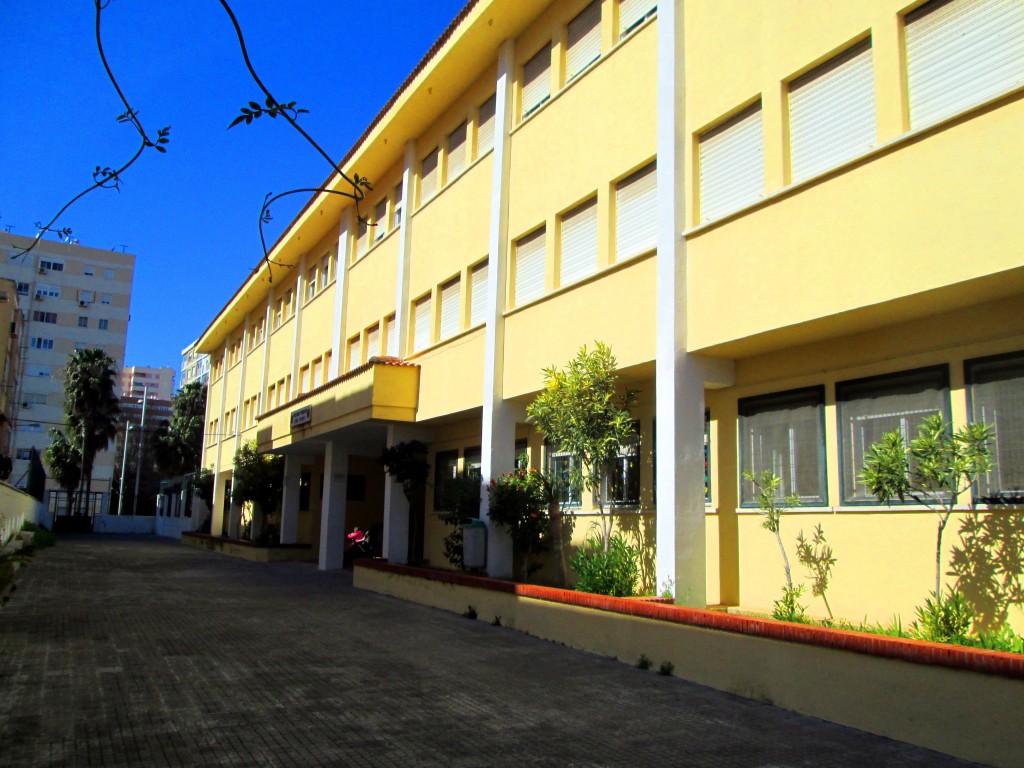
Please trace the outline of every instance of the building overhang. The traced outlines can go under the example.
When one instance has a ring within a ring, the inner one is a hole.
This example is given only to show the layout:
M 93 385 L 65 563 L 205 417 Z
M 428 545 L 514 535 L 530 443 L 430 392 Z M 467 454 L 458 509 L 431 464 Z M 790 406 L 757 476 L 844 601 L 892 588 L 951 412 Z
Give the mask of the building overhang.
M 369 422 L 414 422 L 417 415 L 420 366 L 393 358 L 373 357 L 365 364 L 323 385 L 257 417 L 257 447 L 260 452 L 281 451 L 303 442 L 322 442 L 349 428 Z

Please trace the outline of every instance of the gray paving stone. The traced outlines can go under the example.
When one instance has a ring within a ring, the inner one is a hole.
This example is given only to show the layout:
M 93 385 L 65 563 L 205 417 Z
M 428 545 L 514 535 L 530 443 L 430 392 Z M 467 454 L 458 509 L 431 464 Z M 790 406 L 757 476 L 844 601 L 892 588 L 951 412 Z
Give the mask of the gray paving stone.
M 969 763 L 725 694 L 440 611 L 353 589 L 349 574 L 321 574 L 308 564 L 250 564 L 155 538 L 95 537 L 63 538 L 56 548 L 39 553 L 21 575 L 19 587 L 0 614 L 0 766 L 296 766 L 719 766 L 745 768 L 880 766 L 965 766 Z

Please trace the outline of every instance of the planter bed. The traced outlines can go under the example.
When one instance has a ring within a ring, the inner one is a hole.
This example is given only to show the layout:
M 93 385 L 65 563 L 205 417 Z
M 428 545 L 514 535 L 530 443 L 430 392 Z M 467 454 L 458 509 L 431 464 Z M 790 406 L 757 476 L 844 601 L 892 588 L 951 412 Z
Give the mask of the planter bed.
M 270 547 L 256 544 L 252 542 L 192 532 L 183 532 L 181 538 L 183 544 L 216 552 L 230 556 L 257 562 L 308 561 L 315 559 L 311 546 L 307 544 L 277 545 Z
M 472 604 L 481 621 L 499 617 L 503 626 L 632 663 L 644 654 L 656 664 L 671 661 L 677 676 L 715 688 L 965 758 L 1002 766 L 1024 766 L 1024 752 L 1018 722 L 1024 707 L 1024 656 L 876 635 L 682 607 L 657 601 L 610 597 L 469 575 L 363 560 L 354 569 L 354 586 L 462 613 Z

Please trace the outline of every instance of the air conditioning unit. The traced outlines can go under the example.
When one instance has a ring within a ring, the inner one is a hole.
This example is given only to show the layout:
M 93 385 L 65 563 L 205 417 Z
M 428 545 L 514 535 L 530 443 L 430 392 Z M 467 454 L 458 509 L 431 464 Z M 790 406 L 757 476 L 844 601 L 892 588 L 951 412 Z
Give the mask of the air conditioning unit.
M 84 300 L 80 300 L 79 303 L 80 307 L 84 308 L 89 306 L 90 302 Z
M 37 291 L 35 295 L 35 299 L 39 301 L 43 300 L 44 296 L 41 292 Z
M 48 269 L 44 267 L 40 266 L 38 269 L 38 273 L 42 275 L 44 275 L 48 273 Z
M 21 406 L 23 410 L 24 409 L 31 409 L 31 403 L 27 402 L 22 402 Z

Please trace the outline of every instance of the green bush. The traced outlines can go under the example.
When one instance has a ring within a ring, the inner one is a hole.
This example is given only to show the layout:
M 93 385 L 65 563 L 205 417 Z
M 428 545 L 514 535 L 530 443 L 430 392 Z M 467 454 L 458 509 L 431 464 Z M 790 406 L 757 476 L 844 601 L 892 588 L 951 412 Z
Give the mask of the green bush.
M 920 639 L 936 642 L 962 644 L 971 644 L 970 639 L 973 616 L 973 611 L 964 596 L 950 588 L 947 596 L 942 597 L 934 595 L 926 600 L 925 604 L 916 608 L 917 619 L 912 628 L 913 635 Z
M 33 547 L 38 548 L 44 548 L 54 546 L 57 542 L 57 538 L 55 534 L 43 527 L 27 521 L 22 524 L 22 531 L 33 532 Z
M 607 552 L 602 537 L 598 536 L 589 537 L 584 548 L 577 549 L 570 562 L 577 576 L 576 588 L 578 591 L 622 597 L 635 595 L 639 572 L 639 547 L 630 545 L 620 534 L 616 533 L 608 540 Z
M 783 596 L 778 600 L 774 601 L 773 618 L 779 620 L 800 623 L 809 623 L 806 614 L 806 607 L 798 602 L 804 591 L 803 584 L 794 586 L 783 586 Z

